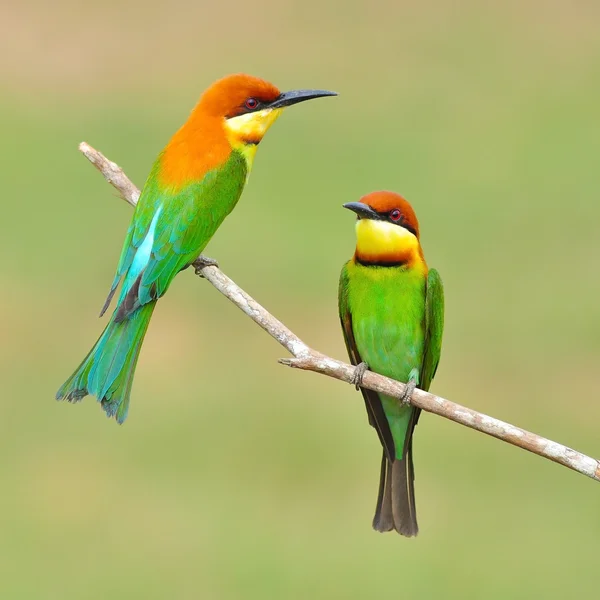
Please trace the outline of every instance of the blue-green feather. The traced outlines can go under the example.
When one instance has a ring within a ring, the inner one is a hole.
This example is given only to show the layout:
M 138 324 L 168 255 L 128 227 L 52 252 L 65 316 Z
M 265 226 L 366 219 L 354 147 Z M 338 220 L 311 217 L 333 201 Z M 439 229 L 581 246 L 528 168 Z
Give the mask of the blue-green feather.
M 174 277 L 200 254 L 225 218 L 237 204 L 247 177 L 247 163 L 240 153 L 233 151 L 224 165 L 207 173 L 201 181 L 192 182 L 175 191 L 162 185 L 159 175 L 161 156 L 157 159 L 140 197 L 127 233 L 109 296 L 102 312 L 107 308 L 118 284 L 122 282 L 116 308 L 106 328 L 93 348 L 75 372 L 58 391 L 57 398 L 78 401 L 90 393 L 97 397 L 108 416 L 115 416 L 118 422 L 123 422 L 127 415 L 132 381 L 142 343 L 157 299 L 165 293 Z

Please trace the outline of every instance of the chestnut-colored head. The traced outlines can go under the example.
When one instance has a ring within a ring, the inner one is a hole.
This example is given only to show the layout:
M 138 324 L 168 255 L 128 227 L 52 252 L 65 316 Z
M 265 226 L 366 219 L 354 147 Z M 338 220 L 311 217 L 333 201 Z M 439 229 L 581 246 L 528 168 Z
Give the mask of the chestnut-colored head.
M 337 95 L 333 92 L 321 90 L 296 90 L 282 93 L 272 84 L 259 78 L 244 74 L 234 74 L 216 81 L 204 92 L 188 120 L 174 136 L 163 154 L 162 180 L 168 185 L 180 186 L 192 180 L 201 178 L 207 172 L 222 165 L 228 158 L 232 149 L 242 153 L 250 173 L 257 147 L 270 127 L 286 107 L 313 98 Z
M 360 263 L 385 266 L 425 264 L 419 240 L 419 224 L 413 209 L 406 199 L 396 193 L 387 191 L 377 191 L 362 197 L 359 202 L 348 203 L 343 205 L 357 214 L 356 230 L 357 234 L 356 258 Z
M 244 74 L 234 74 L 223 78 L 212 84 L 202 95 L 198 107 L 206 114 L 227 119 L 258 110 L 261 105 L 267 105 L 275 101 L 281 94 L 278 88 L 263 79 Z
M 256 146 L 269 128 L 281 114 L 285 107 L 315 98 L 337 94 L 323 90 L 296 90 L 282 93 L 272 84 L 259 78 L 244 74 L 234 74 L 226 77 L 212 84 L 203 94 L 196 109 L 201 116 L 222 119 L 230 142 L 233 147 L 251 145 Z

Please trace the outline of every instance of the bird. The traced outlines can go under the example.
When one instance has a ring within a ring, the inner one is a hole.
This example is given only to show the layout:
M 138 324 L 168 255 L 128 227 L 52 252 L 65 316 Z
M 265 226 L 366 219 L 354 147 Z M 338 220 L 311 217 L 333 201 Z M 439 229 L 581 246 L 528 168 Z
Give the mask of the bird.
M 198 257 L 223 221 L 236 206 L 250 173 L 257 148 L 266 132 L 286 108 L 308 100 L 338 94 L 325 90 L 294 90 L 282 93 L 276 86 L 262 79 L 245 74 L 233 74 L 216 81 L 205 90 L 187 120 L 158 155 L 143 188 L 124 241 L 115 276 L 100 316 L 106 312 L 117 289 L 121 285 L 114 312 L 95 345 L 72 375 L 58 390 L 55 399 L 76 402 L 89 394 L 96 396 L 107 416 L 122 424 L 128 413 L 132 383 L 142 343 L 157 301 L 168 289 L 175 276 L 193 263 L 197 266 L 217 263 L 203 256 Z
M 379 532 L 395 531 L 409 538 L 418 534 L 414 489 L 414 470 L 412 456 L 413 432 L 421 410 L 408 404 L 416 386 L 427 391 L 436 372 L 440 358 L 444 320 L 444 296 L 442 280 L 437 270 L 428 268 L 420 242 L 418 221 L 413 208 L 401 195 L 388 191 L 377 191 L 364 196 L 358 201 L 342 205 L 356 214 L 356 247 L 354 255 L 343 267 L 340 275 L 338 296 L 339 312 L 344 339 L 351 363 L 356 366 L 354 381 L 358 390 L 366 369 L 408 384 L 401 400 L 361 388 L 369 422 L 376 430 L 383 449 L 378 493 L 373 528 Z

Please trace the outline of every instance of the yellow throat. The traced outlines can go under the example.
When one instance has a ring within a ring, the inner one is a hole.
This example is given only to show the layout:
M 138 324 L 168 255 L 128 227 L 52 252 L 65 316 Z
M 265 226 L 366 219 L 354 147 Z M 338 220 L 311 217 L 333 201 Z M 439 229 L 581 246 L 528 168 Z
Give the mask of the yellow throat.
M 233 117 L 225 120 L 225 131 L 229 142 L 233 149 L 237 150 L 243 155 L 248 167 L 248 172 L 250 172 L 258 145 L 268 130 L 281 114 L 284 108 L 272 109 L 268 108 L 266 109 Z
M 356 225 L 357 243 L 356 248 L 356 256 L 361 262 L 372 263 L 408 263 L 425 265 L 419 241 L 415 235 L 403 227 L 386 221 L 367 219 L 358 219 Z

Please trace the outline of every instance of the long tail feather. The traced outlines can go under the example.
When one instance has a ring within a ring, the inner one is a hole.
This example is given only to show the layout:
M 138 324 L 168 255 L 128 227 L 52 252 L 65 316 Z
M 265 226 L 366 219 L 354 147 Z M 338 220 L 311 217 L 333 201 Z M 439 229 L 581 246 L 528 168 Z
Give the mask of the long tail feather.
M 114 315 L 93 348 L 73 374 L 60 388 L 56 396 L 57 400 L 65 399 L 70 402 L 77 402 L 89 394 L 96 396 L 109 418 L 115 416 L 118 423 L 123 423 L 127 415 L 131 388 L 141 346 L 156 303 L 152 302 L 143 306 L 121 321 L 116 321 Z
M 386 532 L 394 529 L 394 522 L 392 510 L 392 503 L 391 486 L 392 480 L 389 474 L 389 461 L 384 448 L 382 455 L 380 480 L 378 496 L 375 514 L 372 525 L 375 530 L 381 532 Z
M 374 529 L 381 532 L 396 530 L 399 534 L 409 537 L 417 536 L 418 530 L 414 490 L 414 470 L 412 458 L 412 439 L 402 460 L 389 461 L 385 453 L 383 453 L 378 500 L 373 525 Z

